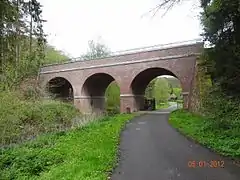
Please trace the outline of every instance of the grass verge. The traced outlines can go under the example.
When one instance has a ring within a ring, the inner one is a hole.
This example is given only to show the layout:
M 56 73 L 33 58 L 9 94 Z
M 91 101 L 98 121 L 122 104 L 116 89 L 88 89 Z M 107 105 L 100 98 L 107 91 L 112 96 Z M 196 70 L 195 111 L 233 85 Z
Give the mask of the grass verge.
M 240 157 L 240 131 L 239 127 L 236 127 L 231 129 L 225 130 L 214 128 L 214 126 L 212 122 L 208 119 L 191 113 L 183 110 L 178 110 L 173 112 L 172 111 L 169 121 L 170 124 L 184 134 L 194 140 L 220 154 L 226 156 L 239 159 Z
M 113 117 L 107 117 L 99 121 L 93 122 L 81 128 L 65 132 L 61 132 L 43 135 L 32 141 L 7 149 L 2 149 L 0 156 L 0 179 L 46 179 L 50 180 L 61 179 L 67 179 L 72 180 L 76 179 L 81 180 L 100 180 L 107 179 L 109 173 L 116 164 L 118 148 L 119 138 L 121 130 L 127 121 L 133 118 L 134 114 L 124 114 L 120 115 L 117 115 Z

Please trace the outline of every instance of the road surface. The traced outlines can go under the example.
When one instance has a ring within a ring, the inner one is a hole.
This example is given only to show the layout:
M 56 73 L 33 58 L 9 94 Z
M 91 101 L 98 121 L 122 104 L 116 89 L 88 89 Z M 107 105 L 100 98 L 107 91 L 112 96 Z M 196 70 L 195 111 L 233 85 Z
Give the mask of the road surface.
M 240 180 L 240 168 L 235 165 L 229 160 L 222 158 L 214 153 L 211 152 L 207 149 L 186 139 L 185 137 L 181 135 L 173 128 L 167 122 L 169 114 L 160 112 L 161 113 L 151 113 L 136 118 L 127 124 L 126 128 L 122 133 L 120 147 L 120 155 L 119 163 L 116 169 L 115 169 L 111 178 L 113 180 Z M 205 167 L 198 167 L 204 165 L 200 161 L 205 163 L 206 167 L 208 162 L 213 161 L 219 161 L 219 163 L 224 163 L 224 168 L 218 167 L 219 168 Z M 189 165 L 193 165 L 193 160 L 199 166 L 195 168 L 188 167 Z M 170 109 L 174 109 L 172 106 Z

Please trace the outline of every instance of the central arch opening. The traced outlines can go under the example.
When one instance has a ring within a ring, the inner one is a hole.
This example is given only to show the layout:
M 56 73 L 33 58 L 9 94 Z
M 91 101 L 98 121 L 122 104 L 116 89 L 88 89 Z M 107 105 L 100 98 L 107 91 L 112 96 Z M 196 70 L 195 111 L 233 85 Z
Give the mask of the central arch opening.
M 113 114 L 119 112 L 120 102 L 120 89 L 114 78 L 110 75 L 105 73 L 96 73 L 87 78 L 87 79 L 84 84 L 82 89 L 82 93 L 86 98 L 88 100 L 84 101 L 88 104 L 85 104 L 86 109 L 91 111 L 92 112 L 105 112 Z
M 180 81 L 175 74 L 168 70 L 163 68 L 157 68 L 159 67 L 155 68 L 149 68 L 144 70 L 137 75 L 133 80 L 131 84 L 131 89 L 134 96 L 136 110 L 154 110 L 164 108 L 166 108 L 170 106 L 177 107 L 177 108 L 182 107 L 182 98 L 181 91 L 182 93 L 181 83 Z

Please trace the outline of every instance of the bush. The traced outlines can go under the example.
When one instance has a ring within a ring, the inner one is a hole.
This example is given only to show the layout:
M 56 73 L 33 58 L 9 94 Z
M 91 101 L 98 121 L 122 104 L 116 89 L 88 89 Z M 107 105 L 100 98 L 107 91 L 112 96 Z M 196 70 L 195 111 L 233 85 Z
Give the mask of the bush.
M 205 115 L 211 119 L 211 122 L 214 127 L 215 128 L 219 128 L 225 130 L 238 127 L 240 130 L 240 111 L 239 102 L 240 100 L 231 98 L 227 96 L 223 93 L 217 87 L 213 87 L 213 90 L 208 92 L 208 96 L 206 96 L 203 100 L 203 111 Z
M 24 101 L 19 98 L 18 93 L 14 92 L 2 92 L 0 95 L 0 132 L 0 136 L 1 140 L 0 145 L 4 145 L 17 142 L 34 137 L 40 133 L 47 132 L 55 130 L 62 130 L 71 127 L 72 119 L 78 115 L 78 111 L 73 105 L 66 103 L 55 101 Z
M 108 107 L 107 108 L 107 115 L 111 115 L 109 116 L 115 115 L 120 113 L 120 110 L 118 106 L 112 106 L 114 107 L 110 106 Z
M 39 100 L 43 94 L 43 92 L 40 88 L 32 86 L 29 86 L 25 89 L 24 89 L 23 93 L 24 99 L 29 100 Z

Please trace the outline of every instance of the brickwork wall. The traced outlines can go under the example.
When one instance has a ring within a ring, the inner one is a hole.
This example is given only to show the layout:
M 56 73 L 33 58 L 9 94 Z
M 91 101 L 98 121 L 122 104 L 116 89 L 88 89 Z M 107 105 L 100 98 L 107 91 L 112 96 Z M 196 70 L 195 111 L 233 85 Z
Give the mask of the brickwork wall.
M 190 92 L 192 88 L 193 84 L 192 84 L 195 72 L 196 57 L 199 55 L 193 54 L 202 52 L 202 44 L 191 45 L 159 50 L 151 51 L 124 55 L 106 58 L 105 59 L 88 61 L 51 66 L 43 67 L 40 72 L 39 81 L 43 88 L 52 78 L 58 77 L 62 77 L 68 80 L 72 84 L 75 100 L 75 104 L 80 110 L 85 111 L 90 108 L 90 101 L 82 98 L 76 98 L 78 97 L 82 97 L 87 95 L 86 91 L 83 90 L 83 86 L 86 82 L 92 80 L 89 77 L 100 73 L 100 80 L 103 87 L 99 87 L 96 89 L 103 91 L 108 84 L 104 80 L 109 82 L 109 79 L 115 80 L 119 86 L 121 95 L 132 95 L 133 93 L 131 88 L 131 84 L 138 74 L 147 69 L 152 68 L 162 68 L 168 70 L 162 74 L 160 70 L 158 75 L 169 75 L 165 73 L 174 74 L 180 81 L 182 86 L 183 92 Z M 139 106 L 135 98 L 131 96 L 121 96 L 121 110 L 122 112 L 126 111 L 126 107 L 131 107 L 131 111 L 138 110 Z M 191 100 L 191 95 L 185 97 L 185 108 L 190 104 L 188 100 Z M 94 82 L 89 83 L 94 87 Z M 105 75 L 101 78 L 101 73 Z M 104 92 L 99 92 L 99 94 L 104 94 Z M 94 67 L 88 68 L 91 66 L 96 66 Z M 68 69 L 70 68 L 77 68 L 75 69 Z M 148 59 L 150 58 L 156 58 L 154 59 Z M 105 77 L 109 76 L 109 78 Z M 53 72 L 46 72 L 51 71 Z

